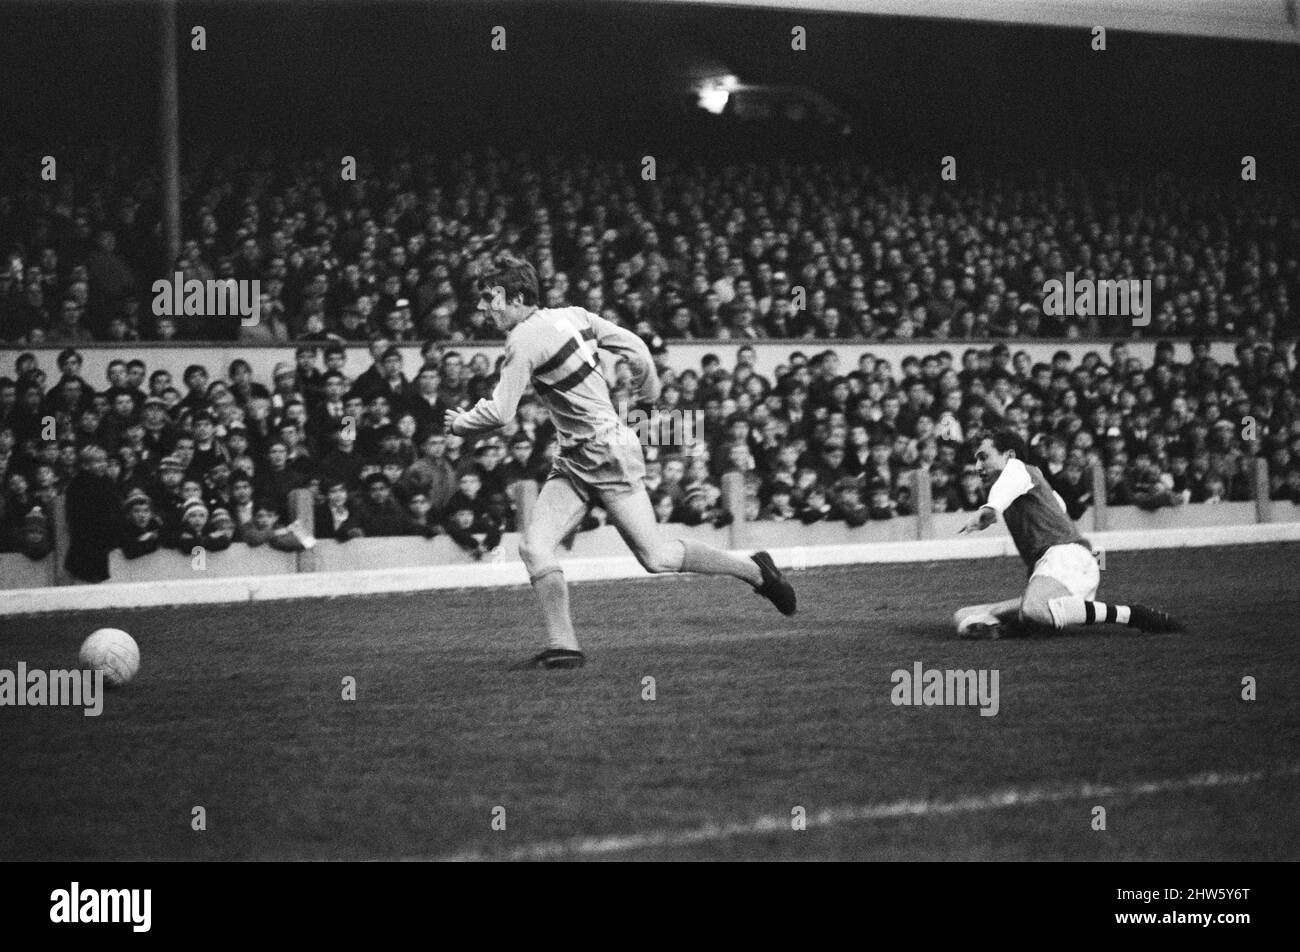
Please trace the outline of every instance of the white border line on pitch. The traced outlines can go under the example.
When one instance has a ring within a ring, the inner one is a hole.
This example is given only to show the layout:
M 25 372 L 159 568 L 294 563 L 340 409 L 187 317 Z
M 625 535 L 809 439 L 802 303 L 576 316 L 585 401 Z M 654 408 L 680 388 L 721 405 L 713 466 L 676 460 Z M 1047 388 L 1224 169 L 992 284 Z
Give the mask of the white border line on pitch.
M 1074 801 L 1140 797 L 1197 790 L 1241 786 L 1262 781 L 1300 776 L 1300 763 L 1269 770 L 1235 773 L 1206 773 L 1184 778 L 1111 785 L 1085 784 L 1070 788 L 1031 788 L 1024 790 L 1010 789 L 989 794 L 948 800 L 903 800 L 878 805 L 835 807 L 807 814 L 807 831 L 826 829 L 854 823 L 916 817 L 968 814 L 1008 808 Z M 639 850 L 684 847 L 723 841 L 742 836 L 792 832 L 790 815 L 767 815 L 745 822 L 708 825 L 691 829 L 596 837 L 581 837 L 531 844 L 497 853 L 474 849 L 439 857 L 437 861 L 501 861 L 546 860 L 602 856 Z
M 410 592 L 443 589 L 520 586 L 529 583 L 522 563 L 515 559 L 502 562 L 208 579 L 179 579 L 139 582 L 0 590 L 0 616 L 74 610 L 118 609 Z M 1013 556 L 1017 553 L 1009 536 L 998 536 L 770 549 L 778 565 L 789 568 L 797 561 L 807 567 L 860 564 L 921 562 Z M 1095 546 L 1110 551 L 1119 551 L 1300 541 L 1300 523 L 1254 523 L 1245 525 L 1154 530 L 1132 530 L 1092 533 L 1088 538 Z M 619 557 L 560 559 L 570 582 L 640 578 L 646 573 L 631 555 Z

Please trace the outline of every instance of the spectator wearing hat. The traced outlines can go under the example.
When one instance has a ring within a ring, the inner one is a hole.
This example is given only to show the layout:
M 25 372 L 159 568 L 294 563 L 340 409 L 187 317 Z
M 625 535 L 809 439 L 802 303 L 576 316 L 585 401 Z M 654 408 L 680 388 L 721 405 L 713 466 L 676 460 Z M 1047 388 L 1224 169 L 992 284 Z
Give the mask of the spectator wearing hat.
M 167 403 L 160 396 L 147 396 L 142 403 L 140 423 L 143 429 L 143 442 L 152 458 L 160 458 L 173 444 L 176 433 L 168 414 Z
M 230 514 L 223 509 L 209 510 L 207 504 L 199 499 L 190 499 L 181 510 L 181 525 L 171 538 L 164 537 L 164 543 L 186 555 L 199 548 L 209 551 L 223 551 L 230 548 L 230 543 L 234 536 L 234 522 L 230 518 Z
M 119 547 L 126 559 L 135 559 L 154 553 L 159 549 L 164 531 L 162 521 L 154 514 L 151 499 L 141 489 L 130 491 L 124 503 L 124 516 L 119 538 Z
M 506 488 L 505 472 L 502 465 L 506 455 L 505 444 L 499 436 L 492 434 L 482 439 L 475 445 L 473 453 L 473 466 L 479 477 L 483 493 L 487 496 L 504 495 Z
M 279 362 L 273 367 L 272 378 L 273 384 L 271 400 L 271 408 L 275 410 L 283 410 L 288 403 L 294 400 L 302 401 L 301 393 L 298 387 L 299 378 L 295 367 L 286 362 Z
M 162 542 L 165 547 L 177 550 L 187 555 L 196 547 L 208 548 L 205 544 L 205 537 L 210 517 L 210 511 L 203 499 L 190 497 L 180 506 L 180 519 L 174 531 L 164 533 Z
M 69 531 L 69 545 L 65 566 L 70 575 L 81 582 L 98 583 L 109 578 L 108 555 L 117 544 L 120 510 L 117 493 L 107 474 L 107 455 L 101 447 L 90 445 L 80 451 L 81 469 L 68 485 L 65 501 Z
M 155 511 L 169 529 L 179 529 L 179 507 L 182 501 L 181 488 L 184 477 L 184 469 L 179 458 L 169 454 L 160 461 L 155 481 L 148 490 Z
M 212 551 L 219 551 L 230 546 L 236 533 L 236 527 L 233 519 L 227 509 L 219 506 L 211 509 L 211 513 L 208 524 L 209 543 L 208 548 Z

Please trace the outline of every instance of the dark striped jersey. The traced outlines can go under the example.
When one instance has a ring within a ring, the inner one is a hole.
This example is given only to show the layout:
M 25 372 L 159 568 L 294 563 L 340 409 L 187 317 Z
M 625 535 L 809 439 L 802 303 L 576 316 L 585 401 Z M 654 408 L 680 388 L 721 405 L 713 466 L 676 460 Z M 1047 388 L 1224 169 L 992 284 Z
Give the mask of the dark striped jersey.
M 456 421 L 456 432 L 462 435 L 500 427 L 511 420 L 530 381 L 555 424 L 561 446 L 569 446 L 621 427 L 597 353 L 600 349 L 627 360 L 632 369 L 632 399 L 636 402 L 652 401 L 658 398 L 659 378 L 646 344 L 635 334 L 580 307 L 539 309 L 509 331 L 505 346 L 505 359 L 493 397 L 482 399 Z
M 1065 505 L 1038 468 L 1013 458 L 1007 464 L 990 489 L 988 505 L 1002 517 L 1021 557 L 1031 569 L 1050 546 L 1074 543 L 1086 544 L 1067 514 Z

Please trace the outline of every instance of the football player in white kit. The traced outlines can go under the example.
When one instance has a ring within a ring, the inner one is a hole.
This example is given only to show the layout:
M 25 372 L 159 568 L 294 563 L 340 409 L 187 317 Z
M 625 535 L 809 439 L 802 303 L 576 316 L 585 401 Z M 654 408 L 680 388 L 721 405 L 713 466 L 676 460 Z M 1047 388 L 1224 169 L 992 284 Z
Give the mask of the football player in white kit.
M 514 417 L 519 401 L 530 381 L 558 430 L 560 452 L 544 484 L 520 545 L 520 552 L 541 605 L 546 631 L 545 649 L 516 667 L 575 668 L 586 662 L 570 618 L 567 582 L 556 555 L 559 544 L 583 519 L 592 503 L 599 503 L 643 567 L 652 573 L 683 572 L 732 576 L 748 583 L 786 616 L 796 612 L 796 593 L 765 551 L 745 558 L 692 540 L 662 538 L 644 482 L 645 464 L 641 446 L 619 420 L 597 357 L 598 348 L 620 356 L 631 366 L 633 399 L 638 403 L 652 403 L 659 395 L 659 378 L 647 346 L 637 335 L 580 307 L 540 308 L 537 274 L 529 262 L 505 254 L 494 260 L 494 270 L 478 278 L 479 306 L 507 336 L 504 361 L 494 393 L 465 412 L 447 411 L 446 426 L 458 435 L 469 436 L 499 428 Z

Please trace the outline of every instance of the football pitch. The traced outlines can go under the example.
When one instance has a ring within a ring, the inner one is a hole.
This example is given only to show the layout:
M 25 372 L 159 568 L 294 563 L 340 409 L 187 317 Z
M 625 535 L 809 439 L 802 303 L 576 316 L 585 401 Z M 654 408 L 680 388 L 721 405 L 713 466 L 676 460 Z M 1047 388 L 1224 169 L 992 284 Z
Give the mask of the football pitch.
M 508 672 L 505 666 L 536 650 L 538 625 L 533 594 L 525 588 L 16 617 L 0 620 L 0 668 L 75 668 L 78 644 L 95 627 L 123 627 L 141 644 L 142 671 L 129 687 L 108 694 L 99 718 L 75 708 L 0 707 L 0 859 L 783 859 L 1279 860 L 1300 858 L 1300 544 L 1108 553 L 1099 599 L 1165 607 L 1189 624 L 1186 635 L 1141 635 L 1108 626 L 1025 640 L 962 643 L 952 637 L 950 615 L 957 606 L 1014 595 L 1024 581 L 1021 564 L 1011 559 L 824 568 L 792 573 L 801 612 L 785 619 L 741 583 L 684 576 L 574 585 L 571 604 L 590 662 L 582 671 Z M 895 706 L 891 673 L 923 667 L 998 671 L 997 715 L 983 717 L 976 706 Z M 1242 699 L 1245 677 L 1255 678 L 1256 700 Z M 346 678 L 355 678 L 355 700 L 344 700 Z

